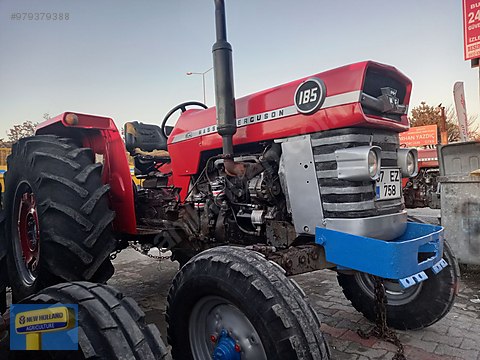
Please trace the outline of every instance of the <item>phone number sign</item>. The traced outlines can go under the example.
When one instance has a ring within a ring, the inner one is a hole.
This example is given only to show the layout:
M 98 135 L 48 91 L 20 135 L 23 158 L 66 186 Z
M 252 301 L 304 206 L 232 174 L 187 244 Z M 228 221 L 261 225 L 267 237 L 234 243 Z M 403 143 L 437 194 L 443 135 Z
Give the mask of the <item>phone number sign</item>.
M 480 1 L 476 0 L 463 0 L 463 14 L 464 36 L 464 54 L 465 60 L 480 58 Z

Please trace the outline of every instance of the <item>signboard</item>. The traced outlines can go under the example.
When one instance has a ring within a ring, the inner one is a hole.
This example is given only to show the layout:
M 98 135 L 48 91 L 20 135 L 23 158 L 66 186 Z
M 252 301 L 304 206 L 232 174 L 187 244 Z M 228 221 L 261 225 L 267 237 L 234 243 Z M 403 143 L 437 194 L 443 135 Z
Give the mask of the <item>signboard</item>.
M 476 58 L 480 58 L 480 0 L 463 0 L 463 14 L 464 36 L 464 56 L 465 60 L 468 60 Z
M 464 142 L 469 140 L 468 135 L 468 121 L 466 109 L 466 105 L 464 89 L 464 82 L 456 82 L 453 89 L 454 99 L 458 122 L 459 126 L 460 140 Z
M 74 304 L 63 305 L 59 304 L 13 304 L 11 307 L 10 325 L 12 330 L 10 334 L 10 350 L 78 350 L 78 326 L 77 322 L 78 306 Z
M 17 313 L 15 317 L 15 329 L 17 333 L 43 332 L 63 330 L 73 327 L 75 323 L 75 317 L 73 311 L 66 307 L 62 306 L 63 307 L 53 307 L 44 309 L 25 311 L 26 312 Z
M 400 144 L 409 147 L 422 147 L 428 145 L 437 145 L 438 141 L 437 125 L 427 125 L 425 126 L 411 127 L 408 131 L 399 134 L 400 140 Z

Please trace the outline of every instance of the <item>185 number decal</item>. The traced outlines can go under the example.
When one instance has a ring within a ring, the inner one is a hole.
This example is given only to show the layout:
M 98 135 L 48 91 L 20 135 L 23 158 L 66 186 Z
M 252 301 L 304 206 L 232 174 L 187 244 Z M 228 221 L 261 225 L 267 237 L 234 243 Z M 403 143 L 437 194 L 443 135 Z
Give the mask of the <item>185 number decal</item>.
M 299 105 L 304 104 L 311 103 L 309 102 L 314 102 L 317 100 L 318 96 L 317 97 L 318 88 L 313 88 L 311 89 L 307 89 L 303 91 L 300 92 L 299 97 Z
M 326 89 L 325 91 L 325 86 L 322 80 L 317 78 L 311 78 L 300 84 L 296 91 L 294 99 L 295 105 L 297 109 L 300 113 L 307 114 L 312 114 L 320 109 L 325 99 Z

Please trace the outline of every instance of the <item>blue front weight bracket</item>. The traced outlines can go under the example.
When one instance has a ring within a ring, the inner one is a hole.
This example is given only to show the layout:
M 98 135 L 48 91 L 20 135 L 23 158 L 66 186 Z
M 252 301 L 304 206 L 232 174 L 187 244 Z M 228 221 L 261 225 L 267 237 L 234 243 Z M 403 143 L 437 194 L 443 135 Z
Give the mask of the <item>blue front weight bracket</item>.
M 327 261 L 337 265 L 340 269 L 352 269 L 387 279 L 398 280 L 402 287 L 407 288 L 427 279 L 426 270 L 431 268 L 435 275 L 448 265 L 446 261 L 442 259 L 443 249 L 443 227 L 434 225 L 409 222 L 403 235 L 391 241 L 387 241 L 354 235 L 319 227 L 316 228 L 316 243 L 324 247 Z

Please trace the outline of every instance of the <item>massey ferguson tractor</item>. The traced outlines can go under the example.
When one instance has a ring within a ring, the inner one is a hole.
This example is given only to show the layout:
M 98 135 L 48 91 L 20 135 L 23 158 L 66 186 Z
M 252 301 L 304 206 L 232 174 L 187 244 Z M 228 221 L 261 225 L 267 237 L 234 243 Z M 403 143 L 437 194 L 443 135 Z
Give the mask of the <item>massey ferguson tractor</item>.
M 68 111 L 39 125 L 35 135 L 17 142 L 9 159 L 4 202 L 8 276 L 14 299 L 22 299 L 56 282 L 82 280 L 105 282 L 114 274 L 110 256 L 132 244 L 137 249 L 157 248 L 172 251 L 172 258 L 182 265 L 171 286 L 167 308 L 168 338 L 175 359 L 329 359 L 329 350 L 321 333 L 319 320 L 298 286 L 286 276 L 328 268 L 337 272 L 339 284 L 354 307 L 372 321 L 376 321 L 379 282 L 386 291 L 386 324 L 397 329 L 417 329 L 429 326 L 445 316 L 452 306 L 458 287 L 458 265 L 443 237 L 443 227 L 408 222 L 402 194 L 401 179 L 417 173 L 417 151 L 400 147 L 398 133 L 408 129 L 407 111 L 412 87 L 411 81 L 394 67 L 366 61 L 326 71 L 236 99 L 233 84 L 232 49 L 227 40 L 223 0 L 215 0 L 217 40 L 213 47 L 216 106 L 210 108 L 199 102 L 185 102 L 173 108 L 158 126 L 132 122 L 125 124 L 125 143 L 111 118 Z M 133 185 L 124 147 L 135 159 L 136 176 L 143 179 L 141 187 Z M 173 112 L 183 112 L 173 127 L 167 125 Z

